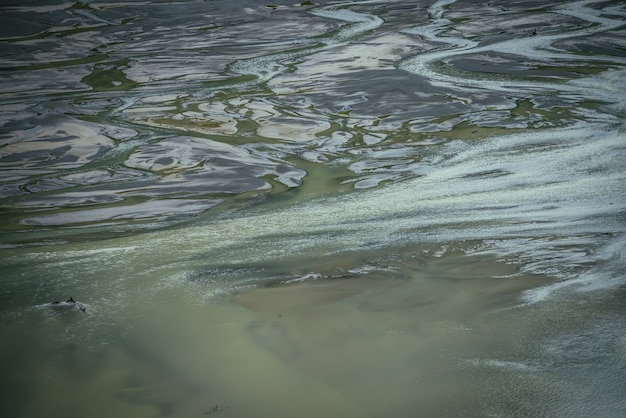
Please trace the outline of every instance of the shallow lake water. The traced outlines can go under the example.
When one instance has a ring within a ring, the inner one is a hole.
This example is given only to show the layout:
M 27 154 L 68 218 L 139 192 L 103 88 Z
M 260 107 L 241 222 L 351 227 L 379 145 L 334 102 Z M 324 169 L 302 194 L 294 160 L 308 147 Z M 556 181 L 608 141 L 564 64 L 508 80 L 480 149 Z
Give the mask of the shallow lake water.
M 271 2 L 214 1 L 4 2 L 0 7 L 0 243 L 0 416 L 15 417 L 68 416 L 190 417 L 208 415 L 240 417 L 616 417 L 626 411 L 626 261 L 625 4 L 618 2 L 453 1 Z

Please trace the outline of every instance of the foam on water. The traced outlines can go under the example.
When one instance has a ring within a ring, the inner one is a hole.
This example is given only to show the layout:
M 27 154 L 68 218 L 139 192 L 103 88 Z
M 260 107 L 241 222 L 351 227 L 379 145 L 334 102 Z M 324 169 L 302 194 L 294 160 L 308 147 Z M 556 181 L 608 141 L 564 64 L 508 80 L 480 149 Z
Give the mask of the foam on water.
M 296 50 L 242 60 L 237 62 L 231 66 L 231 70 L 239 74 L 250 74 L 254 75 L 258 78 L 257 82 L 265 82 L 273 79 L 280 74 L 286 71 L 287 67 L 281 63 L 290 61 L 305 56 L 314 51 L 332 48 L 345 44 L 351 40 L 366 32 L 378 28 L 384 23 L 378 16 L 354 12 L 346 9 L 326 8 L 319 9 L 313 9 L 310 13 L 316 16 L 334 19 L 350 23 L 350 24 L 339 29 L 336 34 L 327 39 L 320 39 L 316 41 L 323 44 L 315 45 L 310 39 L 308 42 L 310 46 L 303 50 Z
M 150 252 L 174 246 L 191 250 L 198 248 L 217 265 L 222 257 L 232 266 L 296 257 L 303 253 L 314 253 L 318 256 L 399 245 L 480 241 L 487 243 L 477 253 L 492 253 L 504 258 L 522 260 L 524 273 L 548 274 L 569 279 L 566 283 L 575 283 L 579 268 L 595 263 L 612 264 L 611 260 L 597 244 L 599 238 L 618 249 L 625 226 L 619 220 L 623 210 L 625 176 L 621 169 L 624 135 L 616 131 L 608 131 L 590 126 L 586 129 L 576 127 L 530 134 L 509 135 L 490 139 L 471 147 L 453 143 L 445 144 L 455 151 L 439 167 L 420 177 L 365 192 L 321 199 L 267 213 L 253 211 L 250 215 L 224 219 L 218 223 L 152 235 Z M 620 261 L 612 260 L 616 263 L 608 277 L 597 277 L 596 287 L 621 283 L 621 279 L 615 277 Z M 487 171 L 498 171 L 505 174 L 491 178 L 472 174 Z M 278 219 L 282 230 L 277 234 L 274 224 Z M 552 293 L 546 289 L 535 291 L 536 295 Z M 527 300 L 541 300 L 528 293 Z M 537 153 L 528 150 L 537 147 Z
M 378 16 L 355 12 L 347 9 L 329 8 L 325 9 L 315 9 L 311 11 L 313 15 L 335 19 L 356 24 L 342 29 L 332 39 L 331 44 L 344 42 L 352 38 L 361 33 L 378 28 L 385 22 Z
M 539 35 L 506 40 L 481 46 L 478 42 L 465 39 L 439 35 L 440 31 L 448 26 L 450 22 L 443 17 L 445 9 L 437 8 L 434 22 L 426 27 L 419 27 L 405 30 L 406 33 L 421 34 L 431 41 L 448 43 L 457 47 L 441 51 L 424 53 L 403 61 L 399 68 L 424 76 L 435 85 L 462 88 L 475 87 L 506 92 L 518 91 L 522 89 L 530 91 L 545 90 L 569 91 L 573 93 L 580 93 L 584 91 L 587 96 L 594 96 L 595 88 L 587 89 L 580 83 L 572 88 L 563 83 L 526 82 L 496 75 L 474 74 L 467 72 L 442 72 L 433 68 L 433 64 L 458 56 L 488 52 L 495 52 L 519 55 L 531 61 L 551 61 L 558 59 L 567 62 L 585 60 L 589 57 L 581 57 L 556 49 L 553 45 L 556 41 L 609 31 L 623 25 L 623 20 L 598 17 L 600 11 L 585 7 L 586 5 L 596 3 L 596 1 L 585 1 L 567 5 L 562 8 L 556 8 L 553 12 L 570 15 L 592 23 L 598 23 L 597 27 L 584 28 L 576 32 L 551 35 Z M 603 57 L 603 61 L 607 60 L 622 64 L 626 62 L 622 57 Z M 454 1 L 441 3 L 442 7 L 454 3 Z

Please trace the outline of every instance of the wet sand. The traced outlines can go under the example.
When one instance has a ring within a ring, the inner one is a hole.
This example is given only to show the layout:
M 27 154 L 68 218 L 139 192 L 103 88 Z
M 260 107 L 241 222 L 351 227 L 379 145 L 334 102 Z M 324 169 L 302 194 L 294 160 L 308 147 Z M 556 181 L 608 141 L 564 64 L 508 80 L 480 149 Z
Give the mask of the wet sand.
M 517 323 L 525 309 L 519 305 L 520 291 L 539 284 L 546 279 L 535 276 L 509 278 L 493 277 L 511 273 L 511 266 L 484 259 L 456 254 L 422 261 L 418 266 L 405 266 L 405 273 L 414 269 L 412 277 L 391 277 L 382 273 L 358 277 L 331 279 L 308 279 L 301 282 L 275 285 L 251 290 L 237 296 L 235 302 L 250 310 L 256 319 L 248 330 L 254 344 L 290 367 L 330 386 L 364 409 L 368 416 L 412 417 L 417 416 L 482 416 L 488 404 L 485 399 L 512 383 L 497 381 L 498 372 L 489 372 L 478 366 L 483 359 L 515 356 L 521 347 L 516 347 Z M 509 412 L 519 413 L 522 406 L 513 404 Z M 492 375 L 476 378 L 476 372 Z M 330 412 L 324 416 L 340 416 Z

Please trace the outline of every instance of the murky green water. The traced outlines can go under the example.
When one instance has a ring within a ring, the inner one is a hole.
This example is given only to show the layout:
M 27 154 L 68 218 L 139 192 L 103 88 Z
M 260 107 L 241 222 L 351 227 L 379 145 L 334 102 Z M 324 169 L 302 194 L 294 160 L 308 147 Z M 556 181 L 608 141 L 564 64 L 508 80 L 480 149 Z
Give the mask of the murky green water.
M 371 1 L 342 3 L 222 1 L 180 2 L 4 2 L 0 8 L 0 323 L 0 415 L 14 417 L 69 416 L 193 417 L 205 414 L 236 417 L 487 417 L 616 417 L 625 409 L 626 338 L 624 315 L 625 153 L 624 112 L 626 29 L 624 4 L 598 1 L 566 2 Z M 84 304 L 85 313 L 65 302 L 70 296 Z

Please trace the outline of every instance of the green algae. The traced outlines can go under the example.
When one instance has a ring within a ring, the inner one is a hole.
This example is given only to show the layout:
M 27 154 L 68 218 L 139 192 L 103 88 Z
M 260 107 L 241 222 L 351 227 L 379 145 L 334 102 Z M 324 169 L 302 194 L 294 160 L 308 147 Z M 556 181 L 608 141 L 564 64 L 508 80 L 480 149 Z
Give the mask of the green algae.
M 97 64 L 93 69 L 92 73 L 82 78 L 81 81 L 89 86 L 95 91 L 120 91 L 131 90 L 140 84 L 127 78 L 123 70 L 128 67 L 130 60 L 128 59 L 122 60 Z
M 0 71 L 23 71 L 47 69 L 75 66 L 97 63 L 107 59 L 109 55 L 101 53 L 97 53 L 84 57 L 64 60 L 38 63 L 34 63 L 29 65 L 9 67 L 0 67 Z

